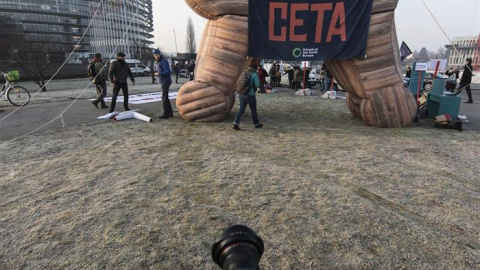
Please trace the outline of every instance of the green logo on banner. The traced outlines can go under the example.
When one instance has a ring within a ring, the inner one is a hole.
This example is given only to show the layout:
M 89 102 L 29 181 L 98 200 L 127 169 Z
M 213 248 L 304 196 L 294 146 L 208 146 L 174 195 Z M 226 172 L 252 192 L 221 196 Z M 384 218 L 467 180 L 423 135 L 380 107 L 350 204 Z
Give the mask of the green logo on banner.
M 302 50 L 299 48 L 295 48 L 292 53 L 294 57 L 298 58 L 299 57 L 302 55 Z

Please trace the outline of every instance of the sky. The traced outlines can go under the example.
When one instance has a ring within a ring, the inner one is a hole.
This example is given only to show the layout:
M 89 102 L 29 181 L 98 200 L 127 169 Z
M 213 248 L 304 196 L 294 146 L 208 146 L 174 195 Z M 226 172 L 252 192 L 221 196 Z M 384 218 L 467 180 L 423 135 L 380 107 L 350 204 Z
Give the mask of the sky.
M 464 36 L 478 36 L 480 32 L 480 0 L 423 0 L 437 20 L 440 26 L 434 20 L 421 0 L 399 0 L 395 19 L 399 43 L 405 41 L 412 51 L 420 51 L 422 47 L 435 52 L 440 48 L 450 43 L 449 38 Z M 207 20 L 194 13 L 183 0 L 153 0 L 154 36 L 155 47 L 160 47 L 165 51 L 171 53 L 177 52 L 182 53 L 186 52 L 186 31 L 188 18 L 191 17 L 194 24 L 197 46 L 199 46 L 204 28 Z M 444 30 L 446 35 L 441 31 L 440 25 Z

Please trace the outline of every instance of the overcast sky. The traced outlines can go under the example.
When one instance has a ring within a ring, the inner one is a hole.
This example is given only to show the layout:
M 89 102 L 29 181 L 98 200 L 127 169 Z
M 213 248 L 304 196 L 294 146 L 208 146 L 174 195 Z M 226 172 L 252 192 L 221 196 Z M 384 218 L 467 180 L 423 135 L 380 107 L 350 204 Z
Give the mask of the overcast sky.
M 155 46 L 161 48 L 167 52 L 173 53 L 177 51 L 175 44 L 174 31 L 175 30 L 178 52 L 182 53 L 186 51 L 186 45 L 185 47 L 187 23 L 188 17 L 191 16 L 194 24 L 197 43 L 197 49 L 200 42 L 205 24 L 207 20 L 195 14 L 187 5 L 183 0 L 153 0 L 154 30 L 155 39 L 154 37 Z M 396 12 L 396 24 L 399 43 L 405 41 L 411 49 L 419 51 L 422 47 L 426 47 L 430 51 L 437 51 L 439 47 L 443 47 L 449 43 L 448 39 L 442 32 L 423 4 L 421 0 L 400 0 Z M 477 36 L 480 32 L 480 0 L 424 0 L 450 39 L 459 36 Z

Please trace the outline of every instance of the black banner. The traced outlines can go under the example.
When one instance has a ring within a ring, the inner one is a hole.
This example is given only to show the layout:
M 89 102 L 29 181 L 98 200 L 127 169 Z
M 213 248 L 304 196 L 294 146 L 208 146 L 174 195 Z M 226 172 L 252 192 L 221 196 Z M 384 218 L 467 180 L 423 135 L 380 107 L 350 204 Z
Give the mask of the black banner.
M 401 62 L 402 61 L 406 58 L 412 54 L 412 52 L 405 42 L 402 42 L 400 49 L 401 58 Z
M 270 59 L 293 61 L 335 60 L 356 58 L 365 56 L 372 8 L 373 0 L 249 0 L 249 56 Z

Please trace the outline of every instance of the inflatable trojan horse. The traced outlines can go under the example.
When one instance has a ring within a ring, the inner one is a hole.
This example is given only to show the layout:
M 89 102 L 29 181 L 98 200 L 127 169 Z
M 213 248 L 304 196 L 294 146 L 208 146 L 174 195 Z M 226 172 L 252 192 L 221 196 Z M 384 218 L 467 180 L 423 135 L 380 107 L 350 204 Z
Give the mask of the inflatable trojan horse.
M 199 121 L 212 122 L 221 120 L 227 115 L 233 106 L 235 99 L 235 86 L 238 78 L 252 59 L 248 58 L 248 0 L 184 0 L 199 15 L 209 20 L 203 34 L 202 41 L 197 55 L 195 79 L 183 85 L 178 94 L 176 105 L 181 116 L 189 121 Z M 327 65 L 340 85 L 348 92 L 346 102 L 348 107 L 352 114 L 360 118 L 368 125 L 378 127 L 405 127 L 411 124 L 416 114 L 416 102 L 410 91 L 404 88 L 401 72 L 398 45 L 394 20 L 394 11 L 399 0 L 373 0 L 373 6 L 366 53 L 367 58 L 333 61 L 328 61 Z

